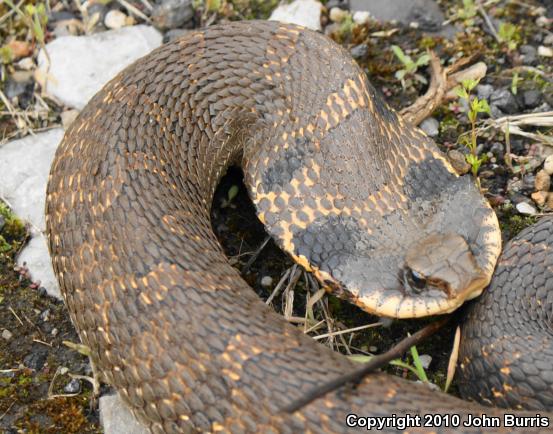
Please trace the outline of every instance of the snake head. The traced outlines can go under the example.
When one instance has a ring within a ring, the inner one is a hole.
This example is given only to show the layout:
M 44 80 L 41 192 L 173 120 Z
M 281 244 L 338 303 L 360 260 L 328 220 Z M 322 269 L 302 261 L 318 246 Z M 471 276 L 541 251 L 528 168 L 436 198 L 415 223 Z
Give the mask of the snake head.
M 406 255 L 403 280 L 405 291 L 410 292 L 414 295 L 436 290 L 444 292 L 450 300 L 458 298 L 465 300 L 473 298 L 478 295 L 488 282 L 488 275 L 478 266 L 469 246 L 463 237 L 455 233 L 450 232 L 445 234 L 437 233 L 432 234 L 414 243 L 408 250 Z

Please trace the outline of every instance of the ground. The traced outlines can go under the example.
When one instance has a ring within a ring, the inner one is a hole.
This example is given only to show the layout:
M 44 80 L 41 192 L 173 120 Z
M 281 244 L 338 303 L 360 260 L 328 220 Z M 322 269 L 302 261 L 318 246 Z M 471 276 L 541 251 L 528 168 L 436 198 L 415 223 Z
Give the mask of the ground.
M 473 55 L 487 66 L 487 75 L 479 84 L 489 86 L 489 97 L 506 87 L 515 99 L 513 114 L 552 110 L 553 95 L 551 58 L 534 54 L 535 59 L 528 59 L 552 34 L 544 25 L 547 11 L 536 8 L 538 2 L 500 2 L 486 8 L 486 15 L 469 9 L 472 2 L 438 1 L 448 20 L 460 30 L 453 41 L 408 25 L 373 22 L 357 25 L 348 17 L 339 23 L 331 23 L 328 9 L 322 12 L 326 33 L 353 53 L 373 84 L 396 110 L 410 105 L 427 87 L 418 76 L 429 78 L 425 64 L 406 72 L 402 84 L 395 73 L 409 67 L 401 63 L 389 47 L 396 44 L 415 61 L 430 47 L 447 64 L 459 57 Z M 0 429 L 9 432 L 84 432 L 100 432 L 97 405 L 91 398 L 91 386 L 86 380 L 71 378 L 69 374 L 90 375 L 88 359 L 62 342 L 78 343 L 78 338 L 63 303 L 48 296 L 27 278 L 26 269 L 15 266 L 15 256 L 25 242 L 27 233 L 23 225 L 0 202 L 0 380 Z M 478 172 L 483 191 L 499 216 L 505 240 L 536 220 L 534 215 L 521 214 L 515 206 L 523 202 L 533 207 L 537 214 L 551 211 L 539 207 L 528 198 L 534 190 L 535 176 L 551 151 L 547 146 L 548 127 L 539 129 L 531 125 L 524 131 L 535 136 L 507 135 L 498 128 L 479 129 L 475 155 L 484 160 Z M 41 20 L 40 3 L 32 1 L 37 9 L 25 20 L 10 12 L 9 3 L 0 4 L 0 37 L 23 41 L 25 46 L 0 47 L 3 97 L 0 101 L 0 142 L 61 122 L 64 107 L 40 94 L 40 88 L 32 76 L 25 78 L 19 92 L 15 92 L 16 58 L 34 58 L 38 46 L 54 37 L 60 12 L 83 21 L 82 11 L 55 1 L 50 2 L 58 15 L 49 14 L 50 20 L 42 39 L 40 33 L 32 30 L 32 19 Z M 285 279 L 282 290 L 271 304 L 301 326 L 312 329 L 312 336 L 328 334 L 321 342 L 347 354 L 365 355 L 382 352 L 432 319 L 413 321 L 395 321 L 386 326 L 377 326 L 353 333 L 332 336 L 335 331 L 365 326 L 379 321 L 338 298 L 326 296 L 310 306 L 307 300 L 315 294 L 316 286 L 300 269 L 295 285 Z M 213 226 L 231 260 L 263 299 L 267 299 L 292 262 L 270 241 L 260 250 L 266 235 L 247 196 L 240 171 L 232 169 L 223 180 L 217 192 L 212 213 Z M 194 2 L 197 7 L 186 27 L 194 27 L 227 19 L 267 17 L 277 2 L 261 2 L 253 0 L 221 1 Z M 442 104 L 433 116 L 438 123 L 437 143 L 444 152 L 453 149 L 469 152 L 459 137 L 471 129 L 463 103 L 457 98 Z M 428 372 L 431 381 L 443 388 L 455 328 L 454 323 L 418 346 L 418 352 L 433 357 Z M 490 104 L 495 118 L 506 115 L 509 107 Z M 389 366 L 389 370 L 397 375 L 414 377 L 407 369 Z M 502 35 L 497 39 L 490 30 L 485 18 L 489 18 Z M 488 114 L 478 115 L 478 127 L 484 127 Z M 105 9 L 120 10 L 119 3 L 107 3 Z M 485 88 L 479 87 L 472 92 L 483 98 Z M 141 10 L 144 2 L 130 2 Z M 512 29 L 499 22 L 516 24 Z M 509 149 L 516 157 L 509 161 Z M 168 38 L 174 29 L 165 29 Z M 411 355 L 404 359 L 411 364 Z

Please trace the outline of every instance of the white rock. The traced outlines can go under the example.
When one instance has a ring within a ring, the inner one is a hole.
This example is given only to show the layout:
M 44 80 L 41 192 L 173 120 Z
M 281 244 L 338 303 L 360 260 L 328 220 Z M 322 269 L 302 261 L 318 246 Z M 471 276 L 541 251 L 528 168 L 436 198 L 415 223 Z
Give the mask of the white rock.
M 521 202 L 516 205 L 516 207 L 517 211 L 522 214 L 531 215 L 535 215 L 537 212 L 535 208 L 531 205 L 525 202 Z
M 537 52 L 538 55 L 544 57 L 553 57 L 553 48 L 543 46 L 539 46 Z
M 370 19 L 370 13 L 367 11 L 355 11 L 353 15 L 353 20 L 356 24 L 361 25 L 368 23 Z
M 89 99 L 120 71 L 161 44 L 162 40 L 161 34 L 152 27 L 141 25 L 95 34 L 90 36 L 67 36 L 58 38 L 46 45 L 51 61 L 50 68 L 47 70 L 47 59 L 42 49 L 38 55 L 39 69 L 43 75 L 48 75 L 46 87 L 46 92 L 71 107 L 81 109 L 85 106 Z
M 261 280 L 261 285 L 264 287 L 271 287 L 273 282 L 273 280 L 271 276 L 264 276 Z
M 0 148 L 0 197 L 6 199 L 13 208 L 13 212 L 20 218 L 30 224 L 32 238 L 17 258 L 17 262 L 21 265 L 25 262 L 30 271 L 32 279 L 37 282 L 39 279 L 49 294 L 60 297 L 59 287 L 53 271 L 44 234 L 45 228 L 45 221 L 44 212 L 47 180 L 55 151 L 64 134 L 62 129 L 54 129 L 46 132 L 9 142 Z
M 100 417 L 100 421 L 105 434 L 148 434 L 148 430 L 140 424 L 118 395 L 106 395 L 101 397 L 99 401 Z
M 545 160 L 543 169 L 544 169 L 545 172 L 550 175 L 553 175 L 553 155 L 549 155 Z
M 550 19 L 545 16 L 539 16 L 536 20 L 536 25 L 540 26 L 541 27 L 546 27 L 550 26 L 551 22 L 551 19 Z
M 11 339 L 13 335 L 9 330 L 5 329 L 4 329 L 1 334 L 2 338 L 6 340 L 10 340 Z
M 296 24 L 315 30 L 321 30 L 321 24 L 320 24 L 322 5 L 319 1 L 313 0 L 296 0 L 292 2 L 293 3 L 281 5 L 273 11 L 269 19 L 272 20 Z
M 33 232 L 37 233 L 45 230 L 44 206 L 45 202 L 46 186 L 51 164 L 56 149 L 63 136 L 63 129 L 54 129 L 49 131 L 9 142 L 0 148 L 0 196 L 6 199 L 13 208 L 14 213 L 23 220 L 31 223 Z
M 104 23 L 107 28 L 112 29 L 119 29 L 127 25 L 127 15 L 120 11 L 115 9 L 109 11 L 106 15 L 104 19 Z
M 26 264 L 30 272 L 32 280 L 41 282 L 40 286 L 44 287 L 49 295 L 62 299 L 58 283 L 51 263 L 46 236 L 42 233 L 37 235 L 33 235 L 31 239 L 19 255 L 16 262 L 20 265 Z
M 329 13 L 329 17 L 332 22 L 339 23 L 343 21 L 349 14 L 349 12 L 337 7 L 332 7 Z

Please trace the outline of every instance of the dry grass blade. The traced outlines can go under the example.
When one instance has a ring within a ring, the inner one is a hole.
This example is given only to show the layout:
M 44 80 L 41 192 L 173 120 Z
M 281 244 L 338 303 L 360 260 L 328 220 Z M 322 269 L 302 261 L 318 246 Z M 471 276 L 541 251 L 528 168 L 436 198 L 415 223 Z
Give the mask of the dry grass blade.
M 449 360 L 447 372 L 446 382 L 444 392 L 447 392 L 450 386 L 455 374 L 458 359 L 461 334 L 459 325 L 457 326 L 455 334 L 453 346 L 451 355 Z
M 271 303 L 276 296 L 277 296 L 292 272 L 297 266 L 298 265 L 295 265 L 286 270 L 286 271 L 283 276 L 275 287 L 273 291 L 270 296 L 269 296 L 265 302 L 267 305 L 271 304 Z
M 284 299 L 284 318 L 288 319 L 292 318 L 293 311 L 293 307 L 295 295 L 295 291 L 294 290 L 296 286 L 298 281 L 302 274 L 302 269 L 296 266 L 295 272 L 291 273 L 291 277 L 287 286 L 284 291 L 283 297 Z
M 383 325 L 379 322 L 375 323 L 369 324 L 352 328 L 337 331 L 320 335 L 312 337 L 314 338 L 312 339 L 318 340 L 329 337 L 334 336 L 342 335 L 370 328 L 372 328 Z
M 149 23 L 151 22 L 150 18 L 134 6 L 126 1 L 127 0 L 117 0 L 119 4 L 120 4 L 131 14 Z
M 485 126 L 478 130 L 481 132 L 491 128 L 499 129 L 506 134 L 513 134 L 529 138 L 548 145 L 553 146 L 553 138 L 547 135 L 539 133 L 533 133 L 525 131 L 520 127 L 553 127 L 553 111 L 548 111 L 546 112 L 533 113 L 518 115 L 506 116 L 496 119 L 491 119 L 485 122 Z

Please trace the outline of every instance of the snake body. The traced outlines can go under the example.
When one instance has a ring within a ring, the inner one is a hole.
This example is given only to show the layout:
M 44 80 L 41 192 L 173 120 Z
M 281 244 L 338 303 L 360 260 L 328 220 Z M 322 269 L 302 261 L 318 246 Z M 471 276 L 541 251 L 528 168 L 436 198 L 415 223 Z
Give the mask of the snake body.
M 230 164 L 240 164 L 260 219 L 284 250 L 318 277 L 323 285 L 373 313 L 394 317 L 416 317 L 451 311 L 470 298 L 476 297 L 490 280 L 501 245 L 496 216 L 468 177 L 458 177 L 431 141 L 387 107 L 346 52 L 320 34 L 276 22 L 228 23 L 192 33 L 161 47 L 127 68 L 95 95 L 65 135 L 53 163 L 47 191 L 47 232 L 54 267 L 73 322 L 95 365 L 143 423 L 154 432 L 222 431 L 227 432 L 347 432 L 346 415 L 383 416 L 430 413 L 480 414 L 482 407 L 385 374 L 370 375 L 356 387 L 343 387 L 288 415 L 280 410 L 321 383 L 356 368 L 350 360 L 313 341 L 266 306 L 227 261 L 210 225 L 210 208 L 216 185 Z M 441 431 L 446 428 L 420 426 L 412 431 Z M 489 409 L 487 415 L 502 415 L 501 410 Z M 551 240 L 551 224 L 544 225 Z

